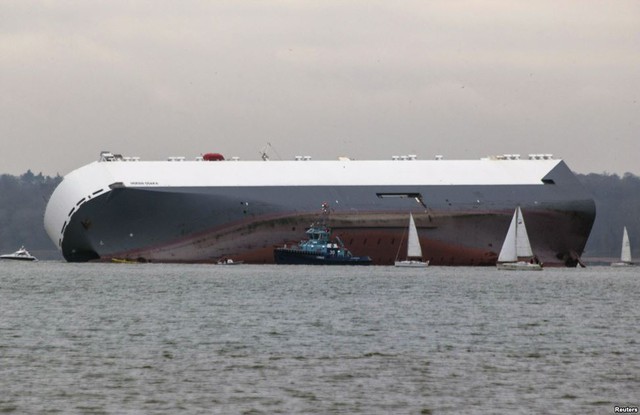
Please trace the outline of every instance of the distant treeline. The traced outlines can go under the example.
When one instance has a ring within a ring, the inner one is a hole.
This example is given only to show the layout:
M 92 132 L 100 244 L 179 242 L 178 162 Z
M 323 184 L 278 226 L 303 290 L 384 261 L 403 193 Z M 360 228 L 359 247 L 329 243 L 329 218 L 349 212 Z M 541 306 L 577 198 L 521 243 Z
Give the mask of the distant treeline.
M 62 258 L 44 230 L 44 213 L 47 202 L 51 194 L 63 178 L 59 176 L 53 177 L 45 176 L 41 174 L 35 175 L 30 170 L 20 176 L 0 175 L 0 254 L 9 253 L 15 251 L 23 245 L 33 254 L 40 258 Z
M 12 252 L 23 245 L 41 259 L 60 259 L 61 255 L 44 231 L 43 217 L 47 201 L 62 177 L 51 177 L 40 174 L 35 175 L 30 170 L 20 176 L 0 175 L 0 253 Z M 578 178 L 594 197 L 597 209 L 597 217 L 586 248 L 585 257 L 619 257 L 623 226 L 627 226 L 634 258 L 640 258 L 640 177 L 628 173 L 621 177 L 614 174 L 577 174 Z

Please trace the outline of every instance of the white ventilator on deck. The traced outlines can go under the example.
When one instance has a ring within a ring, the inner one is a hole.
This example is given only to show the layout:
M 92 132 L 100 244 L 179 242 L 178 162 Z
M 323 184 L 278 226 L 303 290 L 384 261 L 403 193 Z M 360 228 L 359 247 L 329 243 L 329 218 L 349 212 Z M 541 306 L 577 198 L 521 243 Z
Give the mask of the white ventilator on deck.
M 408 239 L 408 243 L 407 258 L 422 258 L 422 252 L 420 242 L 419 242 L 417 230 L 413 216 L 410 214 L 409 228 Z
M 626 225 L 623 230 L 622 248 L 621 251 L 621 261 L 624 262 L 632 262 L 631 253 L 630 243 L 628 235 Z
M 498 262 L 515 262 L 521 257 L 532 257 L 533 254 L 527 233 L 524 221 L 520 207 L 517 207 L 515 211 L 506 237 L 499 255 Z

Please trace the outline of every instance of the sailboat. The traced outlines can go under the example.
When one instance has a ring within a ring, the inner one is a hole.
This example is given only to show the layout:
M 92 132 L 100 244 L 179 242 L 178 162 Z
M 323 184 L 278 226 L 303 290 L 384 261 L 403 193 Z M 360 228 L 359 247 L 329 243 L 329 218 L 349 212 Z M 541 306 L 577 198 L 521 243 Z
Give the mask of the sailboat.
M 541 270 L 542 266 L 537 260 L 532 251 L 521 209 L 518 205 L 515 211 L 503 245 L 498 258 L 497 268 L 501 270 Z
M 621 254 L 621 258 L 620 262 L 616 262 L 611 264 L 611 266 L 618 267 L 622 267 L 633 266 L 634 264 L 631 257 L 631 251 L 629 239 L 626 226 L 623 229 L 623 233 Z
M 395 265 L 397 267 L 406 267 L 423 268 L 428 266 L 429 261 L 423 261 L 422 249 L 418 237 L 417 229 L 412 215 L 410 212 L 408 238 L 406 259 L 398 261 L 396 258 Z

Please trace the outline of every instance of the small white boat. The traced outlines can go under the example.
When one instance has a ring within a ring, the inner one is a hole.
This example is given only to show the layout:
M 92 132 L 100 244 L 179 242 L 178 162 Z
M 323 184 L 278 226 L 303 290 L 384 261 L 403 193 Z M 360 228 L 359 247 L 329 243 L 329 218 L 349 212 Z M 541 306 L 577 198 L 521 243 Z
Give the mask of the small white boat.
M 521 270 L 526 271 L 533 270 L 537 271 L 542 269 L 542 265 L 533 254 L 522 213 L 520 207 L 517 207 L 515 211 L 508 231 L 498 258 L 497 267 L 500 270 Z
M 621 258 L 620 262 L 615 262 L 610 265 L 616 267 L 627 267 L 636 265 L 632 261 L 630 243 L 628 235 L 626 225 L 623 229 L 623 233 L 621 253 Z
M 409 229 L 406 260 L 397 260 L 396 258 L 395 265 L 397 267 L 426 268 L 430 261 L 423 261 L 423 256 L 414 219 L 410 212 L 409 225 Z
M 11 254 L 7 254 L 3 255 L 0 256 L 0 259 L 7 260 L 33 261 L 35 261 L 38 259 L 34 256 L 33 256 L 22 246 L 20 249 Z
M 233 259 L 229 258 L 224 258 L 217 261 L 217 265 L 239 265 L 244 263 L 244 261 L 234 261 Z

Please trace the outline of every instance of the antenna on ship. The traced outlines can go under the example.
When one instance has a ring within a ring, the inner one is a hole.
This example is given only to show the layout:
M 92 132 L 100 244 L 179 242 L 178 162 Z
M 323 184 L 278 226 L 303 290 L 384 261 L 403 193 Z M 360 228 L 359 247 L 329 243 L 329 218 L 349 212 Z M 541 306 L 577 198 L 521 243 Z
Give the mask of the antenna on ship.
M 326 227 L 327 219 L 329 216 L 330 212 L 330 208 L 329 203 L 325 201 L 325 202 L 322 203 L 321 208 L 321 219 L 320 223 L 324 226 Z
M 279 160 L 283 160 L 282 159 L 270 142 L 267 142 L 266 146 L 262 148 L 260 152 L 261 158 L 265 161 L 269 161 L 270 159 L 269 155 L 267 153 L 267 148 L 270 148 L 276 155 Z

